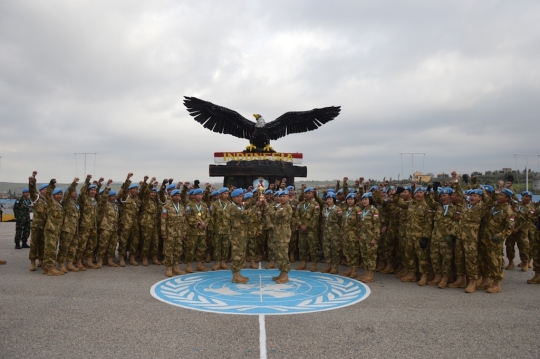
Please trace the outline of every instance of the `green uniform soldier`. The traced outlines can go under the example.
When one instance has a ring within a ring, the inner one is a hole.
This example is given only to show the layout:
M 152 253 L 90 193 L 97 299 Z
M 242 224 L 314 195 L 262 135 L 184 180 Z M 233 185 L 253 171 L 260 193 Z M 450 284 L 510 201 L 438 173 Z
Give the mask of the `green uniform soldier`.
M 57 248 L 64 217 L 63 208 L 60 203 L 63 193 L 61 188 L 55 188 L 56 179 L 52 179 L 49 184 L 46 194 L 47 205 L 46 209 L 47 215 L 47 220 L 44 229 L 45 240 L 44 249 L 43 273 L 52 276 L 59 276 L 65 273 L 56 268 L 57 254 Z
M 140 223 L 142 239 L 141 257 L 142 257 L 142 266 L 148 266 L 148 260 L 149 256 L 152 256 L 154 264 L 160 265 L 157 257 L 159 244 L 158 231 L 159 227 L 157 213 L 158 208 L 157 197 L 157 187 L 158 183 L 155 178 L 151 179 L 149 184 L 146 183 L 147 175 L 144 179 L 141 190 L 142 194 L 142 203 L 141 208 Z
M 326 263 L 326 267 L 320 272 L 325 273 L 337 274 L 340 261 L 341 238 L 342 234 L 341 228 L 343 212 L 336 204 L 336 194 L 333 192 L 328 192 L 326 196 L 326 204 L 323 210 L 323 245 L 324 259 Z
M 79 238 L 76 256 L 77 266 L 80 271 L 85 270 L 82 259 L 86 258 L 87 262 L 86 267 L 93 269 L 97 269 L 93 263 L 94 251 L 97 244 L 97 202 L 95 198 L 96 194 L 99 189 L 97 184 L 90 184 L 91 175 L 87 175 L 85 183 L 81 189 L 80 193 L 77 199 L 81 210 L 81 216 L 79 230 Z
M 64 218 L 60 235 L 60 241 L 57 258 L 59 269 L 65 273 L 69 271 L 73 272 L 77 272 L 80 270 L 75 266 L 73 264 L 76 248 L 78 244 L 78 239 L 80 212 L 80 207 L 75 200 L 77 196 L 76 188 L 79 180 L 76 176 L 73 181 L 66 190 L 60 204 L 63 206 Z
M 16 222 L 16 228 L 14 241 L 15 243 L 15 249 L 30 248 L 27 243 L 30 232 L 30 210 L 31 202 L 29 198 L 30 197 L 30 193 L 28 188 L 24 188 L 22 191 L 22 195 L 15 203 L 13 207 L 13 211 Z
M 342 276 L 348 277 L 356 279 L 357 275 L 357 270 L 359 263 L 359 255 L 360 251 L 359 246 L 360 237 L 359 236 L 359 231 L 362 211 L 356 204 L 356 193 L 349 193 L 346 198 L 347 207 L 344 212 L 342 227 L 343 231 L 343 240 L 342 242 L 343 252 L 346 259 L 348 268 L 345 272 L 341 273 Z
M 363 208 L 361 213 L 360 234 L 360 250 L 365 269 L 365 274 L 357 278 L 364 283 L 369 283 L 374 281 L 374 275 L 376 264 L 378 244 L 378 240 L 380 235 L 380 222 L 379 211 L 374 205 L 373 196 L 371 192 L 368 192 L 363 195 L 361 200 Z
M 186 212 L 187 226 L 187 236 L 185 244 L 186 273 L 194 273 L 191 267 L 191 263 L 194 259 L 197 261 L 196 270 L 199 271 L 206 272 L 207 270 L 202 263 L 205 258 L 206 247 L 206 232 L 208 224 L 210 220 L 210 215 L 209 210 L 205 202 L 202 201 L 203 193 L 204 192 L 201 188 L 197 188 L 192 193 L 193 200 L 188 203 L 185 208 Z
M 214 227 L 214 251 L 215 263 L 211 270 L 226 269 L 230 269 L 226 262 L 229 255 L 231 235 L 230 211 L 229 190 L 226 186 L 217 191 L 220 196 L 216 203 L 213 204 L 210 210 Z
M 408 275 L 408 270 L 406 258 L 405 256 L 407 243 L 407 237 L 406 235 L 408 219 L 408 205 L 404 206 L 397 206 L 398 199 L 400 199 L 406 204 L 412 203 L 412 186 L 405 186 L 397 189 L 401 192 L 400 193 L 396 190 L 393 197 L 393 202 L 398 212 L 397 216 L 398 228 L 398 249 L 396 252 L 396 257 L 398 257 L 398 267 L 395 273 L 398 278 L 402 278 Z
M 240 271 L 243 267 L 245 259 L 247 239 L 247 226 L 249 214 L 249 210 L 246 210 L 243 205 L 243 189 L 235 189 L 231 194 L 232 203 L 228 206 L 230 226 L 231 260 L 232 282 L 242 284 L 247 283 L 249 279 L 241 275 Z
M 110 184 L 113 180 L 109 180 L 104 192 L 99 200 L 99 206 L 102 217 L 100 224 L 99 242 L 97 255 L 98 259 L 97 265 L 98 269 L 102 267 L 105 255 L 107 255 L 107 265 L 110 267 L 117 267 L 113 260 L 115 256 L 116 248 L 118 241 L 118 225 L 120 216 L 119 209 L 116 199 L 117 192 L 109 188 Z
M 247 241 L 246 258 L 246 262 L 250 262 L 250 267 L 257 270 L 258 266 L 255 262 L 255 260 L 258 256 L 260 248 L 259 247 L 259 238 L 261 234 L 261 226 L 262 208 L 254 206 L 258 200 L 253 197 L 253 193 L 249 192 L 244 195 L 244 205 L 246 209 L 250 209 L 248 218 Z
M 272 241 L 275 252 L 276 260 L 280 274 L 276 277 L 271 278 L 277 283 L 280 284 L 289 283 L 288 273 L 290 272 L 290 259 L 288 255 L 289 243 L 291 236 L 291 224 L 293 213 L 291 206 L 289 204 L 289 191 L 287 190 L 278 191 L 278 193 L 275 198 L 279 202 L 278 205 L 273 207 L 273 213 L 271 210 L 270 215 L 273 226 L 273 236 Z
M 301 263 L 296 269 L 299 270 L 304 270 L 308 268 L 306 264 L 310 259 L 312 263 L 310 270 L 313 272 L 317 271 L 318 255 L 318 233 L 320 213 L 321 212 L 319 203 L 314 198 L 314 190 L 312 187 L 304 188 L 303 197 L 304 201 L 299 203 L 297 207 L 298 218 L 299 246 L 299 252 Z
M 171 201 L 166 203 L 163 207 L 161 217 L 161 232 L 164 239 L 164 263 L 166 267 L 166 277 L 172 277 L 173 273 L 179 275 L 185 274 L 186 273 L 179 268 L 179 265 L 182 253 L 182 242 L 185 237 L 187 223 L 186 218 L 185 210 L 181 203 L 181 195 L 180 190 L 176 189 L 171 191 Z
M 521 193 L 522 201 L 514 206 L 515 216 L 515 226 L 513 232 L 505 241 L 506 253 L 509 263 L 506 269 L 510 270 L 514 268 L 515 244 L 517 243 L 519 251 L 519 255 L 521 260 L 520 266 L 522 271 L 526 272 L 529 268 L 530 254 L 530 243 L 534 242 L 534 237 L 536 229 L 534 225 L 535 208 L 533 203 L 531 203 L 533 193 L 529 191 L 525 191 Z
M 293 186 L 289 186 L 285 189 L 289 192 L 289 202 L 288 202 L 291 207 L 292 211 L 291 228 L 291 237 L 289 243 L 289 261 L 294 262 L 298 257 L 298 206 L 299 202 L 295 195 L 295 191 Z
M 397 250 L 399 243 L 399 211 L 393 201 L 393 196 L 395 192 L 395 188 L 392 185 L 386 188 L 387 198 L 383 200 L 382 205 L 384 216 L 384 221 L 381 225 L 381 234 L 384 235 L 384 243 L 381 261 L 385 262 L 385 268 L 379 272 L 383 274 L 389 274 L 395 272 L 394 263 L 398 262 Z
M 125 267 L 125 261 L 129 246 L 129 261 L 131 265 L 138 266 L 135 256 L 138 246 L 140 233 L 139 228 L 139 213 L 141 205 L 141 202 L 138 197 L 139 187 L 138 183 L 131 183 L 130 179 L 134 173 L 129 173 L 119 193 L 122 213 L 120 223 L 120 232 L 118 252 L 119 256 L 119 264 L 121 267 Z
M 38 259 L 37 267 L 41 267 L 43 263 L 44 239 L 44 229 L 46 221 L 46 209 L 47 205 L 45 196 L 48 185 L 46 184 L 41 184 L 38 189 L 36 186 L 36 176 L 38 172 L 34 171 L 32 177 L 29 178 L 29 187 L 31 204 L 33 208 L 34 215 L 32 220 L 31 229 L 31 239 L 29 255 L 30 263 L 30 271 L 36 271 L 36 259 Z
M 531 247 L 531 255 L 533 262 L 533 269 L 535 273 L 532 279 L 527 280 L 527 283 L 532 284 L 540 284 L 540 237 L 539 239 L 540 233 L 540 219 L 538 215 L 540 212 L 540 206 L 537 202 L 535 212 L 536 227 L 534 240 Z

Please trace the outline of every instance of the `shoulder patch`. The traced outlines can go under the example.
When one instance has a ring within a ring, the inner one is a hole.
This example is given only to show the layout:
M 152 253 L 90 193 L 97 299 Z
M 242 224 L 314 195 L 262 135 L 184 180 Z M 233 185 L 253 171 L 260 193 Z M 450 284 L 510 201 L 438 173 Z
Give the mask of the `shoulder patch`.
M 510 217 L 510 221 L 514 221 L 514 217 Z
M 162 213 L 166 214 L 167 213 L 167 209 L 165 208 L 163 208 Z

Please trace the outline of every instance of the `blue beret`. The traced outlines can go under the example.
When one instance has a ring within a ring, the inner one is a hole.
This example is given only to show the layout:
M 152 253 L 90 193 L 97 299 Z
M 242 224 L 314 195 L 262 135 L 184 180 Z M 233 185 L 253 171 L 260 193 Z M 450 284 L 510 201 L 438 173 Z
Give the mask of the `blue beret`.
M 202 194 L 204 191 L 200 188 L 198 188 L 194 190 L 192 194 L 195 195 Z
M 452 195 L 451 194 L 453 193 L 453 189 L 446 187 L 441 187 L 439 188 L 438 189 L 439 195 L 444 194 Z
M 226 192 L 229 192 L 229 189 L 226 187 L 222 187 L 222 188 L 218 190 L 218 194 L 222 194 Z
M 187 193 L 187 195 L 192 195 L 194 191 L 194 189 L 190 189 Z
M 237 189 L 236 189 L 232 192 L 231 197 L 235 197 L 239 196 L 243 194 L 243 190 L 239 188 Z
M 304 193 L 312 192 L 314 191 L 313 187 L 307 187 L 304 191 Z
M 395 190 L 395 187 L 394 186 L 390 186 L 386 188 L 386 193 L 388 194 L 391 190 Z
M 339 189 L 337 192 L 339 195 L 339 193 L 343 193 L 343 189 Z
M 265 193 L 265 195 L 269 194 L 273 194 L 273 191 L 271 190 L 266 190 Z
M 174 189 L 170 194 L 171 198 L 173 196 L 181 193 L 180 190 L 176 189 Z
M 336 194 L 332 191 L 329 191 L 326 196 L 326 198 L 336 198 Z
M 110 196 L 114 196 L 118 193 L 116 191 L 112 190 L 111 190 L 108 195 L 110 198 Z
M 102 194 L 104 192 L 105 188 L 103 188 L 99 190 L 99 194 Z
M 483 185 L 482 188 L 483 186 L 484 190 L 491 192 L 494 192 L 494 187 L 490 185 Z
M 130 190 L 136 188 L 138 189 L 139 188 L 139 184 L 137 183 L 133 183 L 129 185 L 128 190 Z
M 326 191 L 335 193 L 335 189 L 334 188 L 330 188 Z
M 514 193 L 513 191 L 507 188 L 503 188 L 501 192 L 505 194 L 509 197 L 511 198 Z
M 405 186 L 403 187 L 405 191 L 406 190 L 410 192 L 412 192 L 412 187 L 410 186 Z
M 61 195 L 63 192 L 61 188 L 55 188 L 52 193 L 52 195 L 55 195 L 60 193 Z
M 152 189 L 152 191 L 157 193 L 158 191 L 157 187 L 152 187 L 151 191 Z
M 530 196 L 532 199 L 533 193 L 530 191 L 523 191 L 521 194 L 521 196 Z
M 93 184 L 89 186 L 88 187 L 87 189 L 89 190 L 92 189 L 97 189 L 97 185 Z
M 468 195 L 476 194 L 481 196 L 483 192 L 482 189 L 476 188 L 477 189 L 473 189 L 466 191 Z
M 47 188 L 48 186 L 48 184 L 41 184 L 38 188 L 39 192 L 40 191 Z
M 294 190 L 294 186 L 290 185 L 286 187 L 286 190 L 291 191 L 289 190 Z
M 287 196 L 289 195 L 289 191 L 285 190 L 284 190 L 280 191 L 279 197 L 280 196 Z
M 274 196 L 276 196 L 276 197 L 280 195 L 282 192 L 283 191 L 279 190 L 274 192 Z
M 214 190 L 211 194 L 212 197 L 216 195 L 218 195 L 218 190 Z
M 244 199 L 248 199 L 253 197 L 253 193 L 251 192 L 249 192 L 244 195 Z
M 352 189 L 348 192 L 352 193 L 356 193 L 359 191 L 356 189 Z
M 347 199 L 351 198 L 356 199 L 357 197 L 356 193 L 350 193 L 346 196 L 346 200 Z
M 426 191 L 426 189 L 424 187 L 420 186 L 416 188 L 414 192 L 416 194 L 417 192 L 421 192 L 420 191 L 425 193 Z
M 169 184 L 166 188 L 167 192 L 169 190 L 172 190 L 176 188 L 176 184 Z
M 368 198 L 372 197 L 372 193 L 370 192 L 366 192 L 368 193 L 364 193 L 361 198 L 364 199 L 364 198 Z
M 370 192 L 373 191 L 374 191 L 378 190 L 378 186 L 375 185 L 370 187 Z
M 26 193 L 30 191 L 29 190 L 28 188 L 23 188 L 22 191 L 22 193 Z

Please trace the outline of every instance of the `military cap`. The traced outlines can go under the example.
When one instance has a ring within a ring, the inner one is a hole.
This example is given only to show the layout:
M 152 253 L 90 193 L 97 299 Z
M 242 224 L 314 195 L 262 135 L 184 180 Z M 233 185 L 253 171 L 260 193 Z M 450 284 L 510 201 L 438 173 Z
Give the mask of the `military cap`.
M 212 197 L 216 195 L 218 195 L 218 190 L 214 190 L 211 194 Z
M 390 186 L 386 188 L 386 193 L 388 194 L 391 190 L 395 190 L 395 187 L 394 186 Z
M 235 197 L 239 196 L 243 194 L 243 189 L 237 188 L 239 189 L 236 189 L 232 192 L 231 197 Z
M 335 189 L 334 188 L 330 188 L 326 191 L 335 193 Z
M 420 186 L 416 188 L 414 192 L 416 194 L 417 192 L 421 192 L 420 191 L 425 193 L 426 192 L 426 188 L 424 187 Z
M 114 196 L 118 193 L 116 191 L 112 190 L 111 190 L 108 195 L 110 198 L 110 196 Z
M 89 186 L 88 185 L 88 190 L 93 189 L 97 189 L 97 185 L 93 184 Z
M 371 192 L 374 191 L 378 190 L 378 186 L 374 185 L 372 186 L 371 186 L 369 191 Z
M 346 200 L 347 199 L 351 198 L 356 199 L 357 197 L 356 193 L 350 193 L 346 196 Z
M 153 186 L 152 191 L 157 193 L 158 191 L 158 190 L 155 186 L 154 188 Z
M 403 189 L 408 191 L 411 192 L 412 192 L 412 187 L 410 186 L 403 186 Z
M 268 189 L 270 190 L 266 190 L 265 193 L 265 195 L 270 194 L 274 194 L 272 190 Z
M 229 192 L 229 189 L 226 187 L 222 187 L 222 188 L 218 190 L 218 194 L 222 194 L 226 192 Z
M 290 185 L 285 188 L 287 189 L 285 190 L 290 191 L 291 189 L 294 190 L 294 186 Z
M 469 195 L 476 194 L 481 196 L 483 192 L 482 189 L 478 188 L 474 189 L 473 189 L 466 191 L 468 192 L 467 194 Z
M 180 194 L 180 190 L 176 189 L 174 189 L 170 194 L 171 197 L 175 195 Z
M 102 194 L 104 192 L 105 188 L 103 188 L 99 190 L 99 194 Z
M 287 196 L 289 195 L 289 191 L 285 190 L 284 190 L 280 191 L 280 192 L 278 196 Z
M 442 187 L 438 188 L 439 195 L 446 194 L 451 195 L 453 193 L 453 189 L 446 187 Z
M 195 189 L 190 189 L 187 193 L 188 196 L 193 194 L 194 190 Z
M 521 194 L 521 196 L 530 196 L 532 199 L 533 193 L 530 191 L 523 191 Z
M 61 195 L 63 192 L 61 188 L 55 188 L 52 193 L 52 195 L 55 195 L 60 193 Z
M 339 189 L 337 192 L 337 194 L 342 193 L 343 193 L 343 189 Z
M 308 188 L 304 189 L 304 193 L 312 192 L 314 191 L 313 187 L 306 187 Z
M 47 188 L 48 186 L 48 184 L 41 184 L 38 188 L 39 192 L 40 191 Z
M 369 198 L 373 196 L 371 192 L 366 192 L 368 193 L 364 193 L 361 198 L 363 199 L 365 198 Z
M 136 188 L 138 189 L 139 188 L 139 184 L 137 183 L 133 183 L 129 185 L 128 190 L 130 190 Z
M 204 191 L 200 188 L 198 188 L 192 191 L 194 192 L 192 193 L 193 195 L 202 194 Z
M 249 192 L 244 195 L 244 199 L 248 199 L 253 197 L 253 193 L 251 192 Z
M 507 188 L 503 188 L 501 192 L 505 194 L 509 197 L 511 198 L 514 193 L 513 191 Z
M 22 191 L 22 193 L 28 193 L 29 191 L 29 189 L 27 188 L 23 188 Z
M 326 198 L 336 198 L 336 194 L 332 191 L 330 191 L 326 194 Z
M 174 184 L 169 184 L 166 188 L 167 192 L 168 190 L 172 190 L 175 189 L 176 185 Z
M 489 192 L 494 192 L 494 187 L 490 185 L 482 185 L 483 189 Z

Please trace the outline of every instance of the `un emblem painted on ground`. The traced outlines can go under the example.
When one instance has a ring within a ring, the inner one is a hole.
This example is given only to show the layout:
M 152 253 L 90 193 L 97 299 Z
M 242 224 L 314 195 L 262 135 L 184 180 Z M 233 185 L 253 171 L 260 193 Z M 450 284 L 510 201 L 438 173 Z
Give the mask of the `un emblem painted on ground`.
M 276 270 L 248 270 L 240 272 L 250 280 L 245 284 L 236 284 L 231 282 L 232 275 L 230 271 L 218 271 L 192 274 L 170 278 L 156 283 L 151 289 L 151 294 L 157 299 L 166 303 L 181 307 L 202 311 L 227 314 L 254 315 L 278 315 L 308 313 L 336 309 L 354 304 L 368 297 L 371 290 L 364 284 L 353 279 L 318 272 L 294 271 L 289 272 L 289 284 L 277 284 L 270 279 L 280 273 Z

